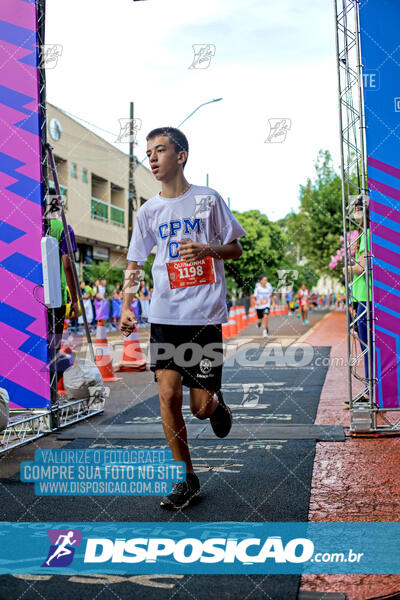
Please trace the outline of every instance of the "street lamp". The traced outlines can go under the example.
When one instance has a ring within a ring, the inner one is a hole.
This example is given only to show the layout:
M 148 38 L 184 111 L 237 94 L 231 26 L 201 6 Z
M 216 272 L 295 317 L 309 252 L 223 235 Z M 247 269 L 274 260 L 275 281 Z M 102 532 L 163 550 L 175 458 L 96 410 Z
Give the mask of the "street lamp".
M 193 114 L 203 106 L 213 103 L 221 101 L 224 98 L 217 98 L 203 103 L 201 104 L 186 117 L 178 126 L 178 128 L 182 126 L 184 122 L 188 120 Z
M 202 107 L 208 104 L 209 104 L 221 101 L 224 98 L 218 98 L 203 103 L 201 104 L 190 113 L 178 126 L 178 128 L 182 126 L 182 124 L 186 122 L 190 117 Z M 143 164 L 143 163 L 147 157 L 147 155 L 138 163 L 139 164 Z

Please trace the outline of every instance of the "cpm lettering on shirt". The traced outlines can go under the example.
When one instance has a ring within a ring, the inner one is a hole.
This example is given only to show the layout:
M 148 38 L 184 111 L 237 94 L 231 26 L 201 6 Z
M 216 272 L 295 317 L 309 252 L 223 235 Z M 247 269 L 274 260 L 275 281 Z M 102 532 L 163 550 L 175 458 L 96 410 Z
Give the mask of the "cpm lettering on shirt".
M 192 232 L 196 232 L 200 233 L 202 229 L 202 224 L 200 218 L 185 218 L 173 220 L 160 224 L 158 228 L 158 232 L 161 239 L 168 239 L 169 237 L 173 237 L 177 235 L 178 231 L 186 235 L 190 234 Z
M 203 230 L 201 218 L 188 218 L 178 219 L 163 223 L 158 227 L 158 232 L 161 239 L 169 239 L 177 236 L 178 232 L 184 235 L 189 235 L 193 232 L 199 233 Z M 170 241 L 168 247 L 168 251 L 170 259 L 175 259 L 179 258 L 178 245 L 178 241 Z

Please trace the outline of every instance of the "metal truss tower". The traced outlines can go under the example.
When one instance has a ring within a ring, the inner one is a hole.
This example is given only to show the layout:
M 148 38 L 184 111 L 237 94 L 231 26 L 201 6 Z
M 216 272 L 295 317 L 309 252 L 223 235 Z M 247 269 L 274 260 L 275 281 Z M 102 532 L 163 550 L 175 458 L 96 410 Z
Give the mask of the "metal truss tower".
M 352 434 L 386 434 L 400 431 L 400 418 L 390 421 L 388 411 L 377 406 L 375 396 L 375 359 L 373 349 L 373 296 L 371 251 L 367 243 L 369 227 L 368 207 L 369 201 L 366 155 L 363 86 L 363 67 L 361 59 L 359 15 L 359 0 L 335 0 L 336 40 L 341 151 L 342 198 L 346 300 L 348 368 L 350 412 L 350 430 Z M 366 290 L 371 287 L 371 297 L 367 292 L 365 310 L 357 317 L 353 307 L 353 277 L 348 276 L 348 267 L 360 263 L 355 260 L 355 253 L 363 234 L 365 242 L 365 260 L 360 277 L 365 277 Z M 357 331 L 357 321 L 366 316 L 368 337 L 366 346 L 361 347 Z M 354 210 L 356 206 L 362 210 L 363 218 L 358 222 L 354 217 Z M 369 371 L 368 379 L 364 374 L 364 355 L 367 355 Z

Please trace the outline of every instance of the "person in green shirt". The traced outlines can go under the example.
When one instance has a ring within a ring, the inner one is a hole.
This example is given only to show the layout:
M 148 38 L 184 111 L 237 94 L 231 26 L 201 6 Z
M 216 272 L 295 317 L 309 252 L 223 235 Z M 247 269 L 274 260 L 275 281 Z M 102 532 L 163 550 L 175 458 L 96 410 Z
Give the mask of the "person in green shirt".
M 58 240 L 59 254 L 59 262 L 61 285 L 61 306 L 53 309 L 48 309 L 48 317 L 49 341 L 57 355 L 61 342 L 66 311 L 66 306 L 68 302 L 68 297 L 67 286 L 71 296 L 71 309 L 69 318 L 75 319 L 79 314 L 79 310 L 78 293 L 76 288 L 70 259 L 62 222 L 58 218 L 58 211 L 53 211 L 49 216 L 49 235 Z M 77 250 L 74 232 L 71 226 L 68 226 L 73 252 Z M 55 196 L 57 191 L 53 188 L 49 188 L 49 194 Z M 51 342 L 54 336 L 54 342 Z
M 362 232 L 355 249 L 355 263 L 348 266 L 348 278 L 353 280 L 352 292 L 352 302 L 357 302 L 357 313 L 356 311 L 358 338 L 360 342 L 361 350 L 368 348 L 368 324 L 366 280 L 364 271 L 366 258 L 365 253 L 365 234 Z M 356 205 L 353 215 L 355 220 L 362 224 L 363 218 L 362 205 Z M 365 379 L 369 380 L 369 369 L 368 360 L 369 352 L 364 353 L 364 359 Z M 372 304 L 370 304 L 370 334 L 372 358 L 374 354 L 372 343 L 373 339 L 372 332 Z M 369 255 L 370 253 L 370 231 L 368 228 L 367 233 L 367 249 Z M 370 273 L 369 288 L 369 301 L 372 302 L 371 289 L 371 275 Z M 364 400 L 369 401 L 369 393 L 363 395 Z M 345 404 L 349 404 L 348 400 Z

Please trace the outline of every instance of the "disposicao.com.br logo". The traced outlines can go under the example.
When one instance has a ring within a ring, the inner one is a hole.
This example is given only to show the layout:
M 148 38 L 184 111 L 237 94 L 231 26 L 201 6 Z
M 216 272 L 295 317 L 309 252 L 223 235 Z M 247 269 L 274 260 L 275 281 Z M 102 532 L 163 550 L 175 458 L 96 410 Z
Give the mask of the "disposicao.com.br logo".
M 289 541 L 284 545 L 280 536 L 270 536 L 264 540 L 260 538 L 248 538 L 240 541 L 236 539 L 222 538 L 210 538 L 203 541 L 196 538 L 184 538 L 177 541 L 171 538 L 134 538 L 128 539 L 88 538 L 84 558 L 84 563 L 127 563 L 156 562 L 160 559 L 165 560 L 166 556 L 176 563 L 185 564 L 198 562 L 203 563 L 231 563 L 238 561 L 244 564 L 264 563 L 269 559 L 279 563 L 304 563 L 311 559 L 314 553 L 314 545 L 311 540 L 304 538 L 296 538 Z
M 57 569 L 61 567 L 61 572 L 73 562 L 72 572 L 82 572 L 187 573 L 197 574 L 204 573 L 216 574 L 240 572 L 245 573 L 266 573 L 349 572 L 353 564 L 364 565 L 364 554 L 348 548 L 344 549 L 340 540 L 321 538 L 312 540 L 300 531 L 291 535 L 259 532 L 258 536 L 234 530 L 214 530 L 202 531 L 203 525 L 190 526 L 175 529 L 164 524 L 130 524 L 117 531 L 100 534 L 101 528 L 111 528 L 106 524 L 91 524 L 92 531 L 82 539 L 82 529 L 47 529 L 50 545 L 47 557 L 41 567 Z M 255 529 L 260 529 L 259 524 L 253 524 Z

